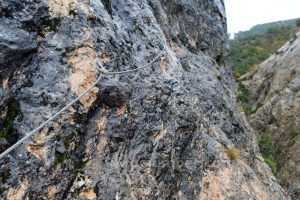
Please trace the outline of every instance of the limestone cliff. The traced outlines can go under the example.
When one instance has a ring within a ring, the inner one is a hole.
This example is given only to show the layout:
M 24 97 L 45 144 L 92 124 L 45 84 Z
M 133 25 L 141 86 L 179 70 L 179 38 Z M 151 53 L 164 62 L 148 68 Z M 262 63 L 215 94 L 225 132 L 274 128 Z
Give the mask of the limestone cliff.
M 244 79 L 243 83 L 250 91 L 251 100 L 252 104 L 256 106 L 257 111 L 250 116 L 250 123 L 258 133 L 267 132 L 275 142 L 276 152 L 275 158 L 278 170 L 277 176 L 283 186 L 287 187 L 288 191 L 294 199 L 300 199 L 300 122 L 300 31 L 292 40 L 288 42 L 267 60 L 257 67 L 257 69 L 245 75 L 242 79 Z
M 292 40 L 287 43 L 272 56 L 267 60 L 257 67 L 258 68 L 242 77 L 244 85 L 250 89 L 250 93 L 252 104 L 257 106 L 257 111 L 250 116 L 250 124 L 260 133 L 265 132 L 273 138 L 276 146 L 276 155 L 275 157 L 278 169 L 277 176 L 283 186 L 287 187 L 288 191 L 295 200 L 300 198 L 300 144 L 300 77 L 300 32 Z
M 99 75 L 93 64 L 96 60 L 110 71 L 119 71 L 136 68 L 149 62 L 165 47 L 164 54 L 148 68 L 132 73 L 117 75 L 105 75 L 96 87 L 69 110 L 49 124 L 0 162 L 0 193 L 2 199 L 203 199 L 289 199 L 286 195 L 259 154 L 255 137 L 236 105 L 236 97 L 227 57 L 228 53 L 225 10 L 222 0 L 125 0 L 29 0 L 25 1 L 13 0 L 0 0 L 0 42 L 1 84 L 1 132 L 0 151 L 4 150 L 59 110 L 93 83 Z

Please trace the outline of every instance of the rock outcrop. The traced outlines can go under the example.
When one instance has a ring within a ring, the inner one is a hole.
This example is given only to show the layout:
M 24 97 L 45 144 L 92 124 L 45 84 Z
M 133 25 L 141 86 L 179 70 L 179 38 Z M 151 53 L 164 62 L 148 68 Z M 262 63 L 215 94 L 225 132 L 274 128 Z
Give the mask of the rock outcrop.
M 288 190 L 291 195 L 295 199 L 300 199 L 300 153 L 300 96 L 300 31 L 295 37 L 281 48 L 267 60 L 257 67 L 257 69 L 245 75 L 242 79 L 244 79 L 243 84 L 250 90 L 250 102 L 255 105 L 257 111 L 250 116 L 250 122 L 252 126 L 259 133 L 265 132 L 271 136 L 275 143 L 276 149 L 276 153 L 275 157 L 278 169 L 277 176 L 280 181 Z
M 105 75 L 96 87 L 71 108 L 40 131 L 0 162 L 0 194 L 3 199 L 196 199 L 288 199 L 259 153 L 255 137 L 236 105 L 235 88 L 227 58 L 228 53 L 225 9 L 222 0 L 199 0 L 195 1 L 183 0 L 119 0 L 29 0 L 25 1 L 13 0 L 0 0 L 0 19 L 1 28 L 0 41 L 1 83 L 1 141 L 0 146 L 2 151 L 54 114 L 88 87 L 96 80 L 99 74 L 93 65 L 95 61 L 100 62 L 108 71 L 118 71 L 136 68 L 150 61 L 165 47 L 164 54 L 148 68 L 132 73 L 120 75 Z

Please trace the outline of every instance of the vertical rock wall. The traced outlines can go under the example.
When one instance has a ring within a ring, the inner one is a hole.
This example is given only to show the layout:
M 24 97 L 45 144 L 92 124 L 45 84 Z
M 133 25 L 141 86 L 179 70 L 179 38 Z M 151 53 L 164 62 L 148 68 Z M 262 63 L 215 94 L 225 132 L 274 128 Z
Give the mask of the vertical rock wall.
M 227 58 L 227 46 L 226 19 L 223 1 L 159 0 L 31 0 L 25 1 L 9 0 L 0 0 L 1 32 L 0 37 L 1 87 L 1 131 L 0 150 L 2 151 L 48 118 L 86 89 L 99 76 L 92 62 L 97 61 L 110 71 L 120 71 L 138 67 L 150 61 L 165 47 L 165 53 L 149 68 L 124 75 L 105 75 L 94 89 L 60 117 L 55 120 L 0 162 L 0 194 L 5 199 L 283 199 L 287 198 L 259 154 L 255 138 L 235 104 L 235 95 Z

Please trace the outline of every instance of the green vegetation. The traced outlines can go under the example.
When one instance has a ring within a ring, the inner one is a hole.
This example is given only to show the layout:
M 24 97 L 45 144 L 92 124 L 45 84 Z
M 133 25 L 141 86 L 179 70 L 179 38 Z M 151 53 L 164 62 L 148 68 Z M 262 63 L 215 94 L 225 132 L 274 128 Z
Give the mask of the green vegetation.
M 54 164 L 57 165 L 66 162 L 72 165 L 73 165 L 74 169 L 79 170 L 79 171 L 83 169 L 89 161 L 89 159 L 83 157 L 83 152 L 80 152 L 80 144 L 84 141 L 82 132 L 71 129 L 69 133 L 63 135 L 59 134 L 55 136 L 55 140 L 61 142 L 59 143 L 63 143 L 64 150 L 56 151 L 55 153 L 55 157 Z
M 274 161 L 274 156 L 276 151 L 275 148 L 274 143 L 270 137 L 265 133 L 262 133 L 259 137 L 258 142 L 258 146 L 259 144 L 260 151 L 264 159 L 264 160 L 269 166 L 274 174 L 275 174 L 277 170 L 276 168 L 276 164 Z
M 295 128 L 292 128 L 288 129 L 289 136 L 293 139 L 294 138 L 300 133 L 300 129 Z
M 70 134 L 63 138 L 63 142 L 66 148 L 69 149 L 71 143 L 74 142 L 75 142 L 75 145 L 78 146 L 79 142 L 80 141 L 76 141 L 75 138 L 80 135 L 79 132 L 78 132 L 74 130 L 70 132 Z
M 273 160 L 273 159 L 268 158 L 264 158 L 264 160 L 268 165 L 271 169 L 274 175 L 277 171 L 276 164 Z
M 254 113 L 261 107 L 263 106 L 263 103 L 261 102 L 257 102 L 256 105 L 255 110 L 252 112 Z
M 78 169 L 83 169 L 89 161 L 88 159 L 84 161 L 83 160 L 79 161 L 76 165 L 75 163 L 75 168 Z
M 275 153 L 275 147 L 273 142 L 271 138 L 266 133 L 262 133 L 259 138 L 258 145 L 259 143 L 260 150 L 263 156 L 270 157 L 270 156 L 272 157 Z
M 18 101 L 14 98 L 10 98 L 7 103 L 7 114 L 3 124 L 3 128 L 4 129 L 0 130 L 0 137 L 4 137 L 12 133 L 14 129 L 13 123 L 18 114 L 20 110 L 20 105 Z
M 225 60 L 224 53 L 222 50 L 216 57 L 216 59 L 215 59 L 218 64 L 221 65 L 225 64 Z
M 55 159 L 54 164 L 55 162 L 55 165 L 62 163 L 69 158 L 69 152 L 67 151 L 65 152 L 61 154 L 62 153 L 57 153 Z
M 55 162 L 54 160 L 55 165 L 62 163 L 66 160 L 70 158 L 70 152 L 74 150 L 71 146 L 71 143 L 74 143 L 75 145 L 74 149 L 75 148 L 77 148 L 80 142 L 80 141 L 78 138 L 80 137 L 80 133 L 74 130 L 72 130 L 70 134 L 66 135 L 67 136 L 56 135 L 55 139 L 58 141 L 62 141 L 66 150 L 64 151 L 66 152 L 62 153 L 57 152 L 55 156 Z
M 257 25 L 253 27 L 248 31 L 242 31 L 236 34 L 235 35 L 235 39 L 240 39 L 251 36 L 252 35 L 258 34 L 265 33 L 268 29 L 280 26 L 294 26 L 296 23 L 296 26 L 300 26 L 300 18 L 295 19 L 285 20 L 281 21 L 273 22 L 262 24 Z
M 255 70 L 258 65 L 268 58 L 273 54 L 284 44 L 294 36 L 297 31 L 299 31 L 299 27 L 298 22 L 300 23 L 300 19 L 293 19 L 284 21 L 269 23 L 255 26 L 251 29 L 249 31 L 241 32 L 235 35 L 235 39 L 230 40 L 231 52 L 231 58 L 233 70 L 233 74 L 236 79 L 238 79 L 244 74 L 252 70 Z M 250 94 L 247 88 L 239 81 L 238 94 L 238 98 L 240 102 L 246 116 L 256 112 L 262 105 L 261 101 L 255 104 L 257 105 L 253 105 L 254 102 L 250 102 Z M 285 81 L 289 82 L 293 80 L 294 76 L 292 71 L 291 75 L 285 77 Z M 221 56 L 220 56 L 218 60 L 221 60 Z
M 263 106 L 263 103 L 259 102 L 257 102 L 255 106 L 252 106 L 252 105 L 250 101 L 250 93 L 248 89 L 240 82 L 239 81 L 238 90 L 238 99 L 240 102 L 244 112 L 246 116 L 248 116 L 253 113 L 255 113 L 259 108 Z
M 255 69 L 257 65 L 258 65 L 269 57 L 273 54 L 284 44 L 289 40 L 293 38 L 294 34 L 299 31 L 299 27 L 295 18 L 294 20 L 290 20 L 281 22 L 277 22 L 259 25 L 254 27 L 250 31 L 241 32 L 235 35 L 235 39 L 230 40 L 231 52 L 231 56 L 233 67 L 233 75 L 237 78 L 251 70 Z
M 246 116 L 249 116 L 252 112 L 251 113 L 252 107 L 250 104 L 249 95 L 250 97 L 249 91 L 240 81 L 239 83 L 238 92 L 239 90 L 238 98 L 240 102 Z

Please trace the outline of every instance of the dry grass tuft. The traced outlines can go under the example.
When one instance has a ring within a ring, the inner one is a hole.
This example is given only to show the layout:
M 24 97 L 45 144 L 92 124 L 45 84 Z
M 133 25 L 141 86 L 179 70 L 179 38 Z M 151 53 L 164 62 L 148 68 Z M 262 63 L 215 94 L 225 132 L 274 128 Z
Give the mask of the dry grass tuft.
M 240 158 L 239 150 L 233 147 L 232 148 L 228 148 L 226 152 L 228 156 L 229 156 L 231 160 L 236 160 Z
M 284 80 L 287 82 L 291 82 L 292 81 L 294 77 L 292 75 L 288 75 L 284 77 Z

